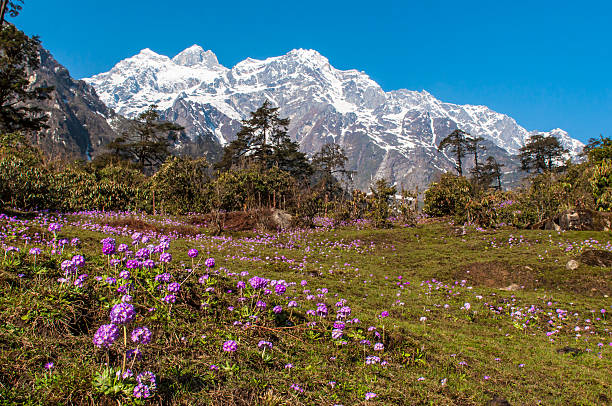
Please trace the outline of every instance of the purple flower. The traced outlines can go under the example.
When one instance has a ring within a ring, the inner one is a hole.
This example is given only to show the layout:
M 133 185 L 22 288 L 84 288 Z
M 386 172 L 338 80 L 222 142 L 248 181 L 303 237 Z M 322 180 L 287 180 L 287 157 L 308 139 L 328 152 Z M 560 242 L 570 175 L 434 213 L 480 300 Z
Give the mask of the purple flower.
M 204 274 L 206 275 L 203 275 L 198 279 L 199 283 L 203 285 L 206 284 L 207 280 L 209 279 L 209 275 L 208 274 Z
M 74 238 L 70 241 L 70 243 L 72 246 L 77 246 L 80 242 L 79 238 L 76 237 Z
M 141 264 L 140 264 L 139 260 L 135 259 L 130 259 L 126 261 L 126 268 L 131 269 L 137 269 L 139 268 Z
M 154 389 L 156 388 L 156 378 L 154 374 L 150 371 L 144 371 L 138 375 L 136 379 L 138 383 L 142 384 L 147 385 L 151 388 Z
M 134 319 L 135 315 L 135 311 L 133 305 L 126 303 L 119 303 L 112 307 L 110 314 L 110 318 L 112 323 L 121 325 L 122 324 L 126 324 L 130 322 Z
M 81 267 L 85 264 L 85 260 L 83 256 L 81 255 L 76 255 L 72 257 L 72 262 L 75 266 L 80 268 Z
M 151 393 L 148 386 L 139 383 L 134 387 L 133 396 L 136 398 L 147 398 L 151 397 Z
M 266 302 L 262 301 L 257 301 L 256 303 L 256 307 L 260 308 L 260 309 L 264 310 L 267 306 Z
M 280 296 L 281 295 L 285 293 L 287 288 L 286 285 L 282 284 L 277 284 L 275 287 L 275 293 Z
M 50 223 L 48 227 L 48 231 L 51 232 L 58 232 L 60 231 L 62 227 L 60 224 L 56 223 Z
M 100 326 L 94 335 L 93 342 L 96 346 L 100 348 L 104 347 L 106 348 L 110 347 L 113 343 L 119 336 L 119 332 L 118 327 L 114 324 L 107 324 Z
M 380 362 L 380 358 L 377 356 L 367 356 L 365 361 L 367 365 L 371 365 L 376 364 Z
M 382 343 L 375 343 L 374 346 L 374 350 L 377 351 L 383 351 L 384 349 L 384 344 Z
M 137 257 L 135 258 L 144 259 L 148 259 L 150 255 L 150 251 L 149 249 L 145 247 L 138 250 L 135 255 Z
M 124 270 L 119 273 L 119 277 L 125 280 L 126 280 L 130 279 L 131 275 L 129 271 L 128 270 Z
M 180 283 L 176 282 L 175 282 L 168 284 L 168 291 L 171 292 L 175 293 L 179 292 L 181 287 Z
M 293 307 L 297 307 L 298 305 L 299 304 L 295 301 L 293 300 L 288 302 L 288 307 L 293 308 Z
M 244 281 L 238 281 L 237 283 L 237 287 L 238 289 L 242 289 L 246 288 L 246 285 Z
M 333 329 L 331 335 L 332 339 L 337 340 L 341 338 L 343 334 L 343 331 L 338 329 Z
M 169 294 L 162 298 L 161 300 L 166 303 L 175 303 L 176 301 L 176 296 L 173 294 Z
M 172 255 L 169 253 L 165 252 L 161 254 L 160 255 L 160 259 L 159 257 L 160 262 L 168 263 L 171 262 L 172 258 Z
M 118 252 L 122 253 L 128 250 L 128 248 L 129 248 L 127 244 L 122 243 L 121 245 L 120 243 L 117 249 Z
M 223 351 L 228 352 L 235 352 L 237 349 L 237 345 L 236 341 L 232 340 L 228 340 L 223 343 Z
M 44 366 L 45 369 L 48 370 L 52 370 L 54 367 L 54 363 L 52 362 L 47 362 Z
M 146 327 L 139 327 L 135 329 L 134 329 L 131 335 L 131 338 L 133 342 L 140 344 L 148 344 L 151 340 L 152 338 L 152 334 L 150 330 Z
M 36 247 L 29 249 L 29 254 L 32 255 L 40 255 L 41 253 L 41 249 L 37 247 Z
M 381 312 L 381 313 L 379 317 L 381 318 L 385 318 L 389 316 L 389 312 L 388 311 L 385 311 Z
M 378 395 L 377 394 L 372 392 L 369 392 L 365 393 L 365 400 L 369 400 L 374 398 Z
M 272 349 L 273 345 L 271 342 L 263 340 L 261 340 L 257 345 L 259 349 L 266 349 L 264 348 Z
M 274 307 L 273 310 L 274 313 L 277 314 L 281 313 L 283 309 L 282 306 L 278 305 Z
M 166 283 L 170 281 L 171 277 L 171 274 L 167 273 L 164 273 L 156 275 L 155 280 L 156 281 L 166 282 Z
M 193 248 L 188 251 L 188 256 L 191 258 L 195 258 L 197 257 L 199 253 L 197 249 Z
M 215 262 L 214 258 L 210 257 L 212 258 L 207 258 L 205 261 L 205 265 L 209 268 L 213 268 L 215 266 Z
M 102 251 L 104 255 L 112 255 L 115 251 L 115 245 L 110 243 L 111 242 L 104 242 L 103 244 Z
M 262 289 L 266 287 L 268 285 L 269 281 L 268 279 L 262 278 L 258 276 L 255 276 L 250 279 L 249 278 L 249 283 L 253 289 Z

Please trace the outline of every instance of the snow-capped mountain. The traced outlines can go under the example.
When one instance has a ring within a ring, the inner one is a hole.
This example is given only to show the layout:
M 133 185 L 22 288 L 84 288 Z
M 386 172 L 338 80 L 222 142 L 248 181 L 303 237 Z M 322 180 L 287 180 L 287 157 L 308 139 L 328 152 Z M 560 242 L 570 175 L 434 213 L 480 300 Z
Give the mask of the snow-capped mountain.
M 266 100 L 279 107 L 281 116 L 291 118 L 289 133 L 305 152 L 313 154 L 326 142 L 335 142 L 343 146 L 349 158 L 349 169 L 357 171 L 355 186 L 366 189 L 373 178 L 384 177 L 403 187 L 426 186 L 442 171 L 452 170 L 452 158 L 436 150 L 440 140 L 457 128 L 484 138 L 490 154 L 506 165 L 506 171 L 516 171 L 516 160 L 512 158 L 532 133 L 520 126 L 509 116 L 493 111 L 485 106 L 463 105 L 444 103 L 425 91 L 401 90 L 386 92 L 363 71 L 335 69 L 324 56 L 313 50 L 295 49 L 284 55 L 261 60 L 248 58 L 230 69 L 220 65 L 214 53 L 194 44 L 171 59 L 145 48 L 136 55 L 121 61 L 109 71 L 83 80 L 93 86 L 102 100 L 119 114 L 134 117 L 152 104 L 157 104 L 164 118 L 183 125 L 190 140 L 214 152 L 233 139 L 240 126 L 240 120 L 246 118 Z M 575 156 L 584 146 L 561 129 L 550 130 Z

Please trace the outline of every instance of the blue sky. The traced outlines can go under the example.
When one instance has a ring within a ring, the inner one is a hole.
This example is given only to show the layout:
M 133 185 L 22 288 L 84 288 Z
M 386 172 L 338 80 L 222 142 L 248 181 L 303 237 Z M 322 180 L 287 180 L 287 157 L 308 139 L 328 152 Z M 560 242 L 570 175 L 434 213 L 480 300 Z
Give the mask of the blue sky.
M 159 53 L 172 56 L 194 43 L 215 52 L 223 65 L 231 67 L 248 56 L 259 59 L 283 54 L 294 48 L 318 49 L 336 68 L 364 70 L 386 90 L 400 89 L 425 90 L 444 101 L 462 104 L 483 104 L 511 116 L 529 130 L 548 130 L 559 127 L 582 141 L 603 134 L 612 137 L 612 1 L 443 1 L 439 0 L 399 1 L 252 1 L 211 2 L 186 0 L 173 4 L 166 1 L 61 1 L 26 0 L 22 15 L 8 19 L 30 35 L 39 35 L 45 47 L 78 78 L 109 70 L 116 62 L 148 47 Z

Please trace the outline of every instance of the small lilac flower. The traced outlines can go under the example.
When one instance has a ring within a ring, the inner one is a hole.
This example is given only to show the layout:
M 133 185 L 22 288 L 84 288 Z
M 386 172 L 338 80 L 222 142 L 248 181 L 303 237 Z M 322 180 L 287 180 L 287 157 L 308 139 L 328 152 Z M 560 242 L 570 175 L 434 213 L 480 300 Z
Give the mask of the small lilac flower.
M 199 253 L 197 249 L 193 248 L 188 251 L 188 256 L 191 258 L 195 258 L 197 257 Z
M 374 346 L 374 350 L 377 351 L 383 351 L 384 349 L 384 344 L 379 342 L 380 343 L 375 343 Z
M 29 254 L 32 255 L 40 255 L 41 253 L 41 249 L 37 247 L 36 247 L 29 249 Z
M 126 280 L 130 279 L 131 275 L 129 271 L 128 270 L 124 270 L 119 273 L 119 277 L 125 280 Z
M 380 318 L 385 318 L 389 316 L 389 312 L 387 311 L 382 311 L 379 317 Z
M 127 244 L 121 243 L 123 244 L 119 244 L 118 248 L 117 246 L 117 251 L 121 253 L 122 253 L 128 250 L 128 248 L 129 248 Z
M 223 351 L 228 352 L 235 352 L 237 349 L 237 345 L 236 341 L 232 340 L 228 340 L 223 343 Z
M 275 293 L 280 296 L 281 295 L 285 293 L 287 288 L 286 285 L 282 284 L 278 284 L 276 285 L 275 286 Z
M 372 392 L 369 392 L 365 393 L 365 400 L 370 400 L 376 397 L 377 395 L 377 394 Z
M 271 342 L 263 340 L 261 340 L 257 345 L 259 349 L 266 349 L 264 348 L 272 349 L 273 345 Z
M 49 370 L 49 371 L 53 369 L 54 367 L 54 363 L 52 362 L 48 362 L 44 365 L 44 369 Z
M 176 301 L 176 296 L 173 294 L 169 294 L 162 298 L 161 300 L 166 303 L 170 304 L 171 303 L 175 303 Z
M 140 344 L 147 344 L 151 341 L 152 335 L 151 331 L 146 327 L 139 327 L 135 329 L 134 329 L 131 335 L 131 338 L 133 342 Z
M 288 307 L 293 308 L 298 306 L 298 303 L 295 301 L 293 300 L 288 302 Z
M 130 259 L 126 261 L 126 268 L 131 269 L 137 269 L 139 268 L 141 264 L 139 260 L 135 259 Z
M 175 282 L 168 284 L 167 290 L 170 292 L 176 293 L 180 291 L 181 286 L 180 283 L 176 282 Z
M 260 308 L 260 309 L 264 310 L 267 306 L 266 302 L 260 300 L 256 302 L 256 307 Z
M 53 233 L 58 232 L 60 231 L 62 227 L 60 224 L 56 223 L 50 223 L 48 227 L 48 231 Z
M 103 244 L 102 251 L 104 255 L 109 255 L 107 256 L 114 254 L 115 250 L 115 245 L 108 242 L 104 242 Z
M 167 263 L 171 262 L 172 258 L 172 255 L 169 253 L 165 252 L 161 254 L 159 260 L 161 261 L 159 262 Z
M 215 266 L 215 262 L 214 258 L 210 257 L 212 258 L 207 258 L 205 261 L 205 265 L 209 268 L 213 268 Z
M 85 260 L 83 256 L 81 255 L 74 255 L 71 261 L 75 266 L 80 268 L 81 267 L 85 264 Z
M 283 309 L 282 306 L 278 305 L 274 307 L 273 310 L 274 313 L 277 314 L 281 313 Z
M 117 324 L 126 324 L 130 322 L 134 319 L 135 315 L 135 311 L 133 305 L 126 303 L 120 303 L 113 306 L 110 313 L 110 318 L 112 323 Z
M 113 343 L 119 336 L 119 332 L 118 327 L 114 324 L 107 324 L 100 326 L 94 335 L 93 342 L 96 346 L 100 348 L 104 347 L 106 348 L 110 347 Z

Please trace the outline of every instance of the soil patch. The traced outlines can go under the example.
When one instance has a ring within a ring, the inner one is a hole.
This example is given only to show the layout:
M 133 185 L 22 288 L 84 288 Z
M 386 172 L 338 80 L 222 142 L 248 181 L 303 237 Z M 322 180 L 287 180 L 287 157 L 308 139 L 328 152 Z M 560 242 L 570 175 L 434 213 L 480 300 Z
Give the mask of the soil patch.
M 524 266 L 512 266 L 506 263 L 499 261 L 494 261 L 490 262 L 477 262 L 469 264 L 454 274 L 455 279 L 463 280 L 467 280 L 470 284 L 497 288 L 506 288 L 514 284 L 522 288 L 531 288 L 536 287 L 539 283 L 534 276 L 534 270 Z

